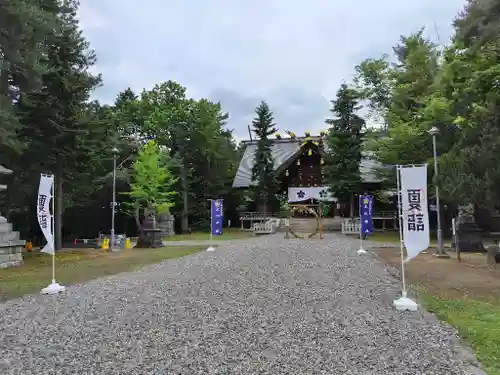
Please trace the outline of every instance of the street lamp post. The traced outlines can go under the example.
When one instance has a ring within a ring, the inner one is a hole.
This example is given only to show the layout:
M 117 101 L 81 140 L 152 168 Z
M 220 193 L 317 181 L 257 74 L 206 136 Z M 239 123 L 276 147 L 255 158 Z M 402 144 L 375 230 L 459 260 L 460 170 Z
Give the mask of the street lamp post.
M 112 193 L 112 206 L 111 227 L 111 231 L 110 236 L 111 234 L 110 245 L 110 250 L 114 250 L 115 238 L 115 221 L 116 199 L 116 180 L 117 158 L 118 150 L 115 146 L 112 150 L 113 154 L 113 170 Z
M 436 256 L 445 258 L 449 257 L 444 251 L 444 247 L 443 240 L 441 222 L 440 203 L 439 194 L 439 190 L 437 182 L 438 176 L 437 150 L 436 143 L 436 137 L 439 133 L 439 129 L 434 126 L 429 130 L 429 134 L 432 136 L 433 146 L 434 171 L 435 185 L 436 206 L 437 220 L 437 231 L 438 251 Z

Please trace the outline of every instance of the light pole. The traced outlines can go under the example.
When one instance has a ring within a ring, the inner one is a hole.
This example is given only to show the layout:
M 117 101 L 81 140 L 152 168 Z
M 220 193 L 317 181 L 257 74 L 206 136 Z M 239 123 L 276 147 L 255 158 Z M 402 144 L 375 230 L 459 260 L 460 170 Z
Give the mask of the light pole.
M 116 166 L 118 150 L 115 146 L 112 150 L 113 156 L 113 170 L 112 193 L 112 208 L 111 225 L 111 229 L 110 250 L 113 250 L 115 242 L 115 220 L 116 198 Z
M 436 137 L 439 133 L 439 129 L 435 126 L 430 129 L 428 133 L 432 136 L 433 146 L 434 171 L 435 189 L 436 202 L 437 222 L 437 231 L 438 251 L 436 257 L 449 258 L 449 257 L 444 251 L 444 247 L 442 233 L 441 220 L 440 209 L 439 190 L 437 182 L 438 180 L 438 169 L 437 156 Z

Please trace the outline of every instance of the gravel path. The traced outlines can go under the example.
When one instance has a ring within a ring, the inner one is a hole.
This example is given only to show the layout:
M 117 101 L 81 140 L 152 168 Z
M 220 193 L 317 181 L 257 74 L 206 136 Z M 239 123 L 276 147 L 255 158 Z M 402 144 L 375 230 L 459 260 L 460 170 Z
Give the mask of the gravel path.
M 70 287 L 63 297 L 30 296 L 0 304 L 0 374 L 40 375 L 147 374 L 313 374 L 344 375 L 425 374 L 434 375 L 475 374 L 467 363 L 466 353 L 458 344 L 453 330 L 437 321 L 430 314 L 398 312 L 391 307 L 392 300 L 399 294 L 399 285 L 372 256 L 356 256 L 357 242 L 338 235 L 327 235 L 325 240 L 284 240 L 281 234 L 220 245 L 214 253 L 205 252 L 151 266 L 133 273 L 125 273 Z

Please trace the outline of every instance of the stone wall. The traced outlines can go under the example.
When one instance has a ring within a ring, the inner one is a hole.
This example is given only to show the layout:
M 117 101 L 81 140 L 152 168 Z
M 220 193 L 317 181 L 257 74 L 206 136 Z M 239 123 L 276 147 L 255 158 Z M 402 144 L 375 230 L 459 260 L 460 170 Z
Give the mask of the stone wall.
M 23 262 L 23 249 L 25 241 L 19 239 L 19 232 L 15 231 L 12 231 L 12 224 L 8 223 L 5 218 L 0 215 L 0 268 L 4 268 L 20 266 Z
M 23 264 L 23 256 L 22 252 L 23 250 L 23 246 L 5 246 L 0 244 L 0 268 L 4 268 L 15 267 L 19 266 Z

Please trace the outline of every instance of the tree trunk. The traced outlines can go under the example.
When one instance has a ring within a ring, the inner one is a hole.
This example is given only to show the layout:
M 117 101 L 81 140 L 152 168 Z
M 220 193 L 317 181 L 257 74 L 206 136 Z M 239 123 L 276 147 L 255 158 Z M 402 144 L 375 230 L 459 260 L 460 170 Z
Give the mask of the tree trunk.
M 352 218 L 354 217 L 354 211 L 355 209 L 354 204 L 355 206 L 354 199 L 354 195 L 351 195 L 350 200 L 350 212 L 349 217 Z
M 147 207 L 144 211 L 144 218 L 143 222 L 141 226 L 141 231 L 138 237 L 138 242 L 136 246 L 138 248 L 156 248 L 162 246 L 161 233 L 158 229 L 156 222 L 156 210 Z
M 62 229 L 63 207 L 63 172 L 62 163 L 58 161 L 56 169 L 54 186 L 55 204 L 54 221 L 55 229 L 54 227 L 55 250 L 60 250 L 62 247 Z
M 138 204 L 136 204 L 136 206 L 134 216 L 135 221 L 137 229 L 137 233 L 138 241 L 135 247 L 138 248 L 145 248 L 150 247 L 146 245 L 148 245 L 148 241 L 144 233 L 143 228 L 140 221 L 140 208 Z
M 139 237 L 142 232 L 142 227 L 140 221 L 140 208 L 138 204 L 136 203 L 135 211 L 134 213 L 134 217 L 137 229 L 137 233 Z
M 188 194 L 187 177 L 187 173 L 186 168 L 184 164 L 184 158 L 183 160 L 180 169 L 180 174 L 182 190 L 183 200 L 183 209 L 182 216 L 181 229 L 183 233 L 188 233 L 189 229 L 188 214 Z

